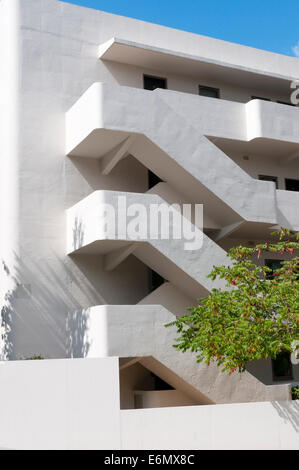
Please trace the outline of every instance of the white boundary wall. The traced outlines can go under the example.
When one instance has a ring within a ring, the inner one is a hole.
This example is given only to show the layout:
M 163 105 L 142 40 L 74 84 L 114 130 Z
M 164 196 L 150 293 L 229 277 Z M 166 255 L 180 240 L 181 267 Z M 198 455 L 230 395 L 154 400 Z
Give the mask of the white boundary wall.
M 120 424 L 119 401 L 118 358 L 101 359 L 51 360 L 4 362 L 0 363 L 0 447 L 11 449 L 116 449 L 120 447 Z
M 299 449 L 299 402 L 260 402 L 255 403 L 220 405 L 211 405 L 169 408 L 162 408 L 138 410 L 125 410 L 121 412 L 122 444 L 122 449 L 166 449 L 237 450 L 247 449 L 256 450 L 264 449 L 269 450 L 278 450 Z
M 118 358 L 105 358 L 101 359 L 80 359 L 4 362 L 0 363 L 0 448 L 13 449 L 213 449 L 299 449 L 299 402 L 272 402 L 163 408 L 120 411 L 119 398 Z

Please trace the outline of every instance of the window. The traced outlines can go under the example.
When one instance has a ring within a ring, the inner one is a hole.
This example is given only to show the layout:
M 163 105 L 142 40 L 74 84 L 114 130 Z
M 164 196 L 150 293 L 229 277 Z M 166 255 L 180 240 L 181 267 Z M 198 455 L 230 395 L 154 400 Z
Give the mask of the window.
M 273 274 L 282 267 L 282 260 L 270 259 L 265 259 L 265 266 L 269 267 L 271 270 L 271 274 L 270 272 L 267 276 L 267 279 L 273 279 Z
M 219 98 L 220 96 L 220 90 L 217 88 L 210 87 L 206 86 L 199 86 L 199 95 L 202 96 L 213 98 Z
M 258 176 L 259 180 L 268 181 L 274 182 L 276 184 L 276 188 L 278 188 L 278 178 L 276 176 L 264 175 L 260 175 Z
M 291 179 L 285 179 L 285 189 L 289 191 L 299 191 L 299 180 Z
M 293 379 L 293 375 L 292 366 L 290 359 L 290 355 L 288 352 L 284 351 L 277 355 L 276 359 L 272 359 L 272 364 L 273 380 L 277 381 L 280 380 L 291 380 Z
M 251 98 L 252 100 L 257 99 L 265 101 L 272 101 L 270 100 L 272 99 L 258 96 L 252 96 Z
M 152 91 L 158 88 L 162 89 L 166 89 L 167 87 L 167 80 L 164 78 L 156 77 L 152 76 L 144 75 L 144 89 Z

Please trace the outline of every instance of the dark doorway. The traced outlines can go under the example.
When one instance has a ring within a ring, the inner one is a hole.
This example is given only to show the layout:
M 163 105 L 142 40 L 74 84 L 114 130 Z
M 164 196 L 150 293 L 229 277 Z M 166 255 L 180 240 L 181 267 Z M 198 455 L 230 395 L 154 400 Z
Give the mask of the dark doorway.
M 146 75 L 144 75 L 144 89 L 152 91 L 158 88 L 162 89 L 166 89 L 167 87 L 167 80 L 164 78 L 157 77 Z

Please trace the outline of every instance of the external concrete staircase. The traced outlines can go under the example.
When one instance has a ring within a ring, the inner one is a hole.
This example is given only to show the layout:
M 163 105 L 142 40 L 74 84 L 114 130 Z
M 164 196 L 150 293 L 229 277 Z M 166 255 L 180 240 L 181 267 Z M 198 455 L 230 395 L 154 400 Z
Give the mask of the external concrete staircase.
M 140 204 L 147 208 L 152 204 L 169 204 L 162 197 L 151 193 L 156 191 L 167 195 L 169 199 L 175 198 L 175 192 L 165 183 L 160 183 L 148 194 L 122 193 L 111 191 L 96 191 L 68 210 L 68 254 L 93 253 L 100 253 L 105 256 L 107 269 L 111 269 L 132 253 L 142 261 L 170 281 L 161 286 L 135 306 L 104 306 L 94 307 L 84 312 L 85 317 L 84 349 L 87 357 L 102 357 L 113 356 L 137 358 L 142 364 L 176 388 L 186 393 L 199 403 L 218 403 L 233 402 L 238 396 L 238 401 L 254 401 L 263 396 L 265 400 L 287 398 L 287 386 L 268 387 L 247 372 L 243 375 L 235 374 L 229 378 L 221 373 L 216 366 L 198 365 L 193 354 L 189 353 L 182 354 L 173 348 L 175 337 L 175 328 L 165 328 L 165 324 L 174 320 L 176 316 L 185 313 L 187 308 L 195 304 L 197 298 L 208 293 L 212 287 L 225 287 L 223 282 L 213 283 L 206 277 L 215 264 L 228 264 L 225 251 L 202 233 L 203 246 L 200 250 L 188 251 L 184 250 L 184 240 L 149 240 L 143 241 L 124 239 L 118 240 L 109 228 L 104 232 L 106 214 L 102 210 L 103 204 L 108 204 L 117 211 L 118 197 L 125 194 L 127 205 Z M 193 225 L 191 230 L 195 233 L 200 230 Z
M 145 207 L 155 204 L 170 204 L 174 202 L 202 202 L 206 213 L 219 224 L 220 233 L 229 234 L 242 224 L 263 224 L 270 227 L 282 223 L 296 229 L 298 225 L 298 219 L 289 208 L 296 204 L 296 195 L 276 190 L 273 183 L 253 179 L 235 163 L 210 140 L 209 136 L 244 141 L 261 138 L 283 140 L 299 144 L 299 110 L 291 109 L 294 116 L 287 133 L 275 125 L 275 120 L 289 119 L 282 106 L 255 100 L 247 105 L 159 90 L 151 92 L 96 83 L 84 94 L 67 114 L 66 123 L 67 155 L 74 156 L 100 158 L 103 174 L 109 174 L 121 159 L 130 154 L 165 181 L 146 194 L 122 193 L 115 191 L 96 191 L 68 210 L 68 254 L 99 253 L 105 257 L 106 270 L 113 269 L 132 253 L 143 262 L 169 281 L 135 306 L 104 306 L 94 307 L 85 312 L 87 321 L 85 350 L 88 357 L 118 356 L 136 358 L 171 384 L 183 390 L 201 403 L 215 402 L 221 403 L 234 401 L 236 395 L 244 397 L 244 401 L 283 399 L 288 397 L 287 385 L 268 387 L 248 373 L 227 378 L 215 367 L 198 365 L 192 355 L 179 353 L 172 348 L 175 330 L 163 327 L 215 286 L 224 287 L 223 283 L 214 284 L 206 277 L 214 265 L 229 263 L 224 251 L 193 224 L 192 231 L 202 237 L 203 244 L 201 250 L 185 251 L 184 240 L 171 240 L 128 238 L 127 234 L 116 235 L 112 223 L 110 231 L 104 230 L 106 219 L 102 209 L 105 204 L 114 208 L 115 215 L 119 213 L 118 199 L 125 194 L 126 204 L 140 204 Z
M 182 93 L 158 90 L 151 92 L 145 90 L 95 83 L 87 91 L 68 112 L 66 118 L 66 153 L 71 156 L 102 158 L 103 171 L 106 175 L 128 152 L 148 168 L 194 202 L 204 203 L 206 212 L 213 217 L 224 227 L 244 221 L 272 225 L 280 223 L 281 213 L 287 199 L 293 207 L 294 194 L 283 194 L 275 189 L 274 183 L 256 180 L 250 176 L 212 142 L 207 137 L 232 139 L 238 141 L 250 141 L 256 139 L 263 139 L 294 143 L 299 145 L 299 109 L 288 107 L 287 112 L 284 105 L 254 100 L 247 104 L 211 99 Z M 298 227 L 298 222 L 294 217 L 290 220 L 290 212 L 284 219 L 293 228 Z M 281 196 L 285 202 L 280 204 Z
M 208 293 L 212 287 L 217 285 L 207 278 L 214 265 L 229 264 L 225 251 L 198 228 L 190 222 L 192 232 L 198 240 L 202 240 L 202 248 L 197 248 L 193 250 L 185 250 L 186 239 L 153 239 L 149 238 L 150 221 L 146 219 L 142 222 L 147 224 L 148 229 L 143 240 L 139 239 L 138 234 L 133 238 L 124 233 L 119 235 L 115 231 L 115 224 L 113 220 L 110 225 L 107 221 L 107 213 L 103 211 L 104 207 L 110 206 L 114 209 L 114 213 L 119 216 L 120 206 L 120 198 L 124 197 L 127 206 L 138 204 L 146 209 L 146 214 L 149 215 L 151 205 L 162 205 L 169 207 L 168 203 L 157 194 L 125 193 L 114 191 L 96 191 L 68 210 L 67 219 L 68 232 L 67 239 L 67 254 L 98 253 L 105 255 L 106 267 L 109 270 L 113 269 L 129 255 L 133 253 L 138 258 L 145 264 L 159 273 L 163 277 L 182 290 L 192 298 L 196 299 Z M 162 183 L 156 188 L 157 192 L 162 187 L 165 193 L 165 185 L 169 191 L 168 185 Z M 171 235 L 173 222 L 172 218 L 169 218 L 170 234 Z M 219 287 L 225 287 L 224 282 L 219 282 Z M 184 218 L 178 213 L 179 219 Z

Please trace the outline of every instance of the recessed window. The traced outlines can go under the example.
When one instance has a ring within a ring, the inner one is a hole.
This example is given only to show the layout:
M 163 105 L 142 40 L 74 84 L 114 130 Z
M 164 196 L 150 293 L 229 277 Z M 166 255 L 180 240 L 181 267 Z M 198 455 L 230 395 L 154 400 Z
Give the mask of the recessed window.
M 285 179 L 285 189 L 289 191 L 299 191 L 299 180 L 291 179 Z
M 146 75 L 144 75 L 144 89 L 152 91 L 158 88 L 162 89 L 166 89 L 167 87 L 167 80 L 164 78 Z
M 278 187 L 278 178 L 276 176 L 264 175 L 260 175 L 258 176 L 259 180 L 268 181 L 274 182 L 276 186 L 277 189 Z
M 265 101 L 272 101 L 270 100 L 272 99 L 258 96 L 253 96 L 252 95 L 251 100 L 257 99 Z
M 202 96 L 213 98 L 219 98 L 220 96 L 220 90 L 217 88 L 210 87 L 206 86 L 199 86 L 199 95 Z
M 292 366 L 289 353 L 285 351 L 283 351 L 277 355 L 276 359 L 273 359 L 272 362 L 273 380 L 277 381 L 282 380 L 292 380 L 293 378 L 293 373 Z

